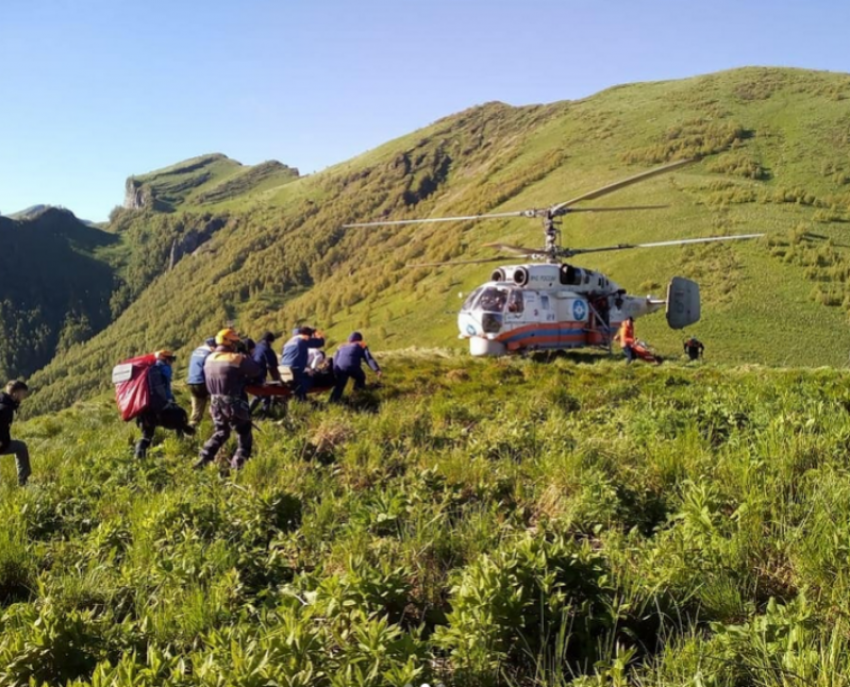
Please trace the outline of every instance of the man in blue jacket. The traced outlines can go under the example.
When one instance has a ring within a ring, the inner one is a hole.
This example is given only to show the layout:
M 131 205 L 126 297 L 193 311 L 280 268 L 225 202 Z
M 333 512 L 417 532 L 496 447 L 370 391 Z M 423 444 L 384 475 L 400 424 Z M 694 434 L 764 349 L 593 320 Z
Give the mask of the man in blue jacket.
M 361 367 L 364 361 L 376 374 L 379 379 L 382 373 L 377 361 L 373 358 L 360 332 L 354 332 L 349 337 L 347 342 L 339 347 L 334 356 L 334 366 L 335 386 L 330 398 L 333 403 L 339 402 L 349 379 L 354 379 L 354 390 L 365 388 L 365 373 Z
M 262 337 L 254 349 L 252 356 L 253 361 L 259 366 L 262 372 L 258 379 L 252 381 L 262 385 L 265 382 L 270 375 L 272 380 L 277 382 L 281 381 L 280 373 L 278 369 L 278 360 L 273 350 L 273 344 L 277 337 L 271 332 L 266 332 Z M 255 397 L 251 403 L 250 410 L 253 415 L 256 410 L 258 405 L 262 402 L 262 414 L 267 415 L 271 408 L 272 396 Z
M 209 398 L 204 372 L 204 364 L 207 358 L 215 349 L 215 338 L 208 338 L 203 345 L 197 348 L 190 356 L 187 382 L 191 397 L 191 406 L 190 425 L 195 427 L 201 423 Z
M 324 334 L 306 326 L 302 326 L 297 329 L 297 333 L 287 342 L 283 348 L 280 362 L 281 366 L 290 370 L 294 383 L 294 393 L 296 398 L 302 401 L 306 400 L 306 395 L 309 389 L 311 380 L 307 373 L 308 361 L 308 351 L 312 348 L 322 348 L 325 344 Z

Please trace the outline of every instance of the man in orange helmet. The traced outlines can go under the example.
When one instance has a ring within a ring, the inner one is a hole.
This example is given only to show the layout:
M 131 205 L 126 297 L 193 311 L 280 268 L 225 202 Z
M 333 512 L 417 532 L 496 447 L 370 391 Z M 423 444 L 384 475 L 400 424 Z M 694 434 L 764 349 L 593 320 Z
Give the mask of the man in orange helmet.
M 250 356 L 236 350 L 243 344 L 236 330 L 229 328 L 220 331 L 216 337 L 216 350 L 207 357 L 203 366 L 207 387 L 211 395 L 210 411 L 214 425 L 214 433 L 204 445 L 193 468 L 200 469 L 213 461 L 233 431 L 237 436 L 237 449 L 231 460 L 231 468 L 239 470 L 252 455 L 253 439 L 250 410 L 244 390 L 249 381 L 262 375 L 262 369 Z
M 135 448 L 135 458 L 145 458 L 154 438 L 156 428 L 161 427 L 175 431 L 180 435 L 185 434 L 194 435 L 195 431 L 188 423 L 188 415 L 176 402 L 172 389 L 172 366 L 177 357 L 169 350 L 164 349 L 155 352 L 156 362 L 148 371 L 148 383 L 150 399 L 148 408 L 137 417 L 136 421 L 143 433 Z

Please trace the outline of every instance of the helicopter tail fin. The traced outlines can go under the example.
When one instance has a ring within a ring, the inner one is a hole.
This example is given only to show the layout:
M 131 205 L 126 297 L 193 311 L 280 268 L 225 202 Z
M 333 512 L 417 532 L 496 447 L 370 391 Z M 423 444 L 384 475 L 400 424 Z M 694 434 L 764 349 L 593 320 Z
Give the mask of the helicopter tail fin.
M 680 277 L 674 277 L 668 286 L 666 316 L 669 326 L 674 329 L 681 329 L 700 320 L 700 297 L 699 286 L 696 282 Z

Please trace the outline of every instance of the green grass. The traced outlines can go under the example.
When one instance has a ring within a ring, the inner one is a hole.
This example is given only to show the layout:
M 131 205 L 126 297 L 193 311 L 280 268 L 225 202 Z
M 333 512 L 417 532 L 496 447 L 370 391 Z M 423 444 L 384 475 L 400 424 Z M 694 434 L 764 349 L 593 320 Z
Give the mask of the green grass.
M 191 471 L 199 444 L 163 435 L 144 463 L 130 458 L 136 428 L 119 423 L 112 400 L 101 397 L 14 427 L 33 451 L 35 475 L 27 490 L 16 489 L 11 459 L 0 459 L 0 683 L 46 685 L 398 685 L 442 682 L 448 685 L 782 685 L 847 685 L 850 581 L 845 565 L 850 532 L 848 453 L 850 404 L 845 373 L 829 370 L 743 368 L 675 363 L 627 368 L 618 360 L 472 360 L 444 351 L 419 350 L 379 356 L 386 369 L 384 388 L 369 391 L 347 407 L 294 408 L 281 423 L 261 422 L 255 457 L 241 474 Z

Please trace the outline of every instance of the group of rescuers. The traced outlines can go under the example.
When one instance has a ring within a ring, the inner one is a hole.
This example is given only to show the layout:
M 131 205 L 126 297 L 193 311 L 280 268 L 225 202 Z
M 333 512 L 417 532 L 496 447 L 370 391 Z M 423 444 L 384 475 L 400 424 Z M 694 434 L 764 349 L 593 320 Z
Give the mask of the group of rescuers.
M 169 350 L 156 352 L 156 363 L 149 373 L 150 407 L 136 420 L 143 434 L 135 448 L 136 458 L 144 458 L 153 440 L 156 427 L 172 428 L 180 434 L 194 434 L 209 404 L 213 425 L 213 433 L 203 446 L 194 468 L 199 470 L 213 461 L 232 434 L 236 435 L 237 447 L 230 462 L 231 469 L 240 469 L 251 456 L 253 448 L 253 418 L 267 414 L 271 408 L 272 396 L 256 396 L 250 404 L 246 388 L 264 386 L 269 378 L 274 385 L 289 382 L 295 399 L 305 401 L 311 388 L 332 388 L 330 403 L 339 403 L 349 380 L 353 378 L 355 390 L 365 388 L 366 378 L 362 363 L 366 363 L 380 379 L 382 371 L 359 332 L 354 332 L 338 348 L 331 362 L 322 349 L 325 344 L 324 333 L 303 325 L 295 329 L 277 357 L 272 349 L 277 336 L 270 332 L 265 333 L 257 343 L 250 339 L 244 339 L 232 328 L 223 329 L 195 350 L 190 356 L 187 381 L 192 405 L 190 415 L 177 406 L 171 387 L 172 366 L 176 358 Z
M 237 448 L 230 462 L 231 468 L 239 470 L 250 457 L 253 449 L 252 418 L 261 402 L 263 415 L 270 410 L 272 396 L 256 397 L 249 405 L 246 387 L 263 385 L 270 376 L 273 382 L 292 381 L 294 398 L 303 401 L 311 387 L 332 388 L 330 402 L 338 403 L 349 380 L 353 378 L 355 390 L 365 387 L 364 361 L 380 378 L 381 370 L 359 332 L 352 333 L 330 361 L 322 350 L 325 344 L 324 334 L 303 325 L 295 330 L 292 337 L 283 347 L 280 358 L 275 355 L 272 346 L 276 338 L 271 332 L 266 332 L 257 344 L 249 339 L 243 341 L 234 329 L 224 329 L 193 352 L 190 358 L 187 382 L 193 400 L 190 417 L 176 403 L 172 390 L 173 364 L 177 357 L 167 350 L 157 351 L 155 364 L 149 373 L 150 406 L 137 420 L 143 435 L 134 448 L 136 457 L 143 459 L 152 443 L 157 426 L 172 429 L 181 434 L 194 434 L 209 403 L 214 429 L 213 434 L 203 446 L 194 468 L 199 469 L 212 462 L 233 432 L 237 437 Z M 26 443 L 11 438 L 10 432 L 15 413 L 30 391 L 23 381 L 9 381 L 0 394 L 0 456 L 15 455 L 19 485 L 25 486 L 31 473 L 29 453 Z M 634 360 L 636 342 L 633 317 L 623 322 L 615 338 L 620 343 L 628 364 Z M 702 358 L 705 346 L 692 336 L 684 342 L 684 352 L 692 362 Z

